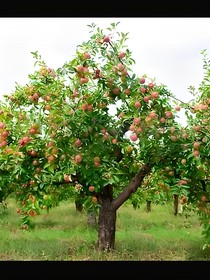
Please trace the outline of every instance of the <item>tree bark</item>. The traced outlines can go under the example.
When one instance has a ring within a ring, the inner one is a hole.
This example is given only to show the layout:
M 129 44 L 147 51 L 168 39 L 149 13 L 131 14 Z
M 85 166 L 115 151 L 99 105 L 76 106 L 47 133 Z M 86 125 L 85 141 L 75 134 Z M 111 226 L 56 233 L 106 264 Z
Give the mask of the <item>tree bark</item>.
M 77 213 L 78 212 L 82 212 L 83 208 L 83 203 L 82 205 L 81 201 L 77 200 L 75 200 L 75 205 Z
M 178 196 L 176 193 L 174 196 L 174 215 L 177 216 L 178 212 L 178 202 L 179 204 Z
M 134 177 L 129 184 L 127 188 L 125 188 L 117 198 L 113 199 L 113 189 L 111 185 L 108 185 L 104 187 L 102 192 L 98 196 L 98 201 L 100 205 L 99 209 L 98 232 L 98 239 L 97 243 L 98 249 L 102 251 L 106 250 L 109 251 L 114 250 L 115 245 L 115 241 L 117 209 L 129 198 L 131 194 L 135 192 L 141 184 L 145 176 L 149 174 L 152 167 L 148 165 L 144 165 L 140 170 Z
M 99 197 L 99 201 L 100 205 L 99 210 L 98 232 L 98 246 L 99 250 L 103 251 L 105 250 L 109 251 L 114 249 L 115 243 L 116 220 L 116 209 L 112 207 L 113 194 L 113 190 L 111 185 L 107 185 L 109 186 L 105 186 L 100 196 Z
M 146 203 L 146 210 L 147 212 L 151 212 L 151 201 L 147 200 Z

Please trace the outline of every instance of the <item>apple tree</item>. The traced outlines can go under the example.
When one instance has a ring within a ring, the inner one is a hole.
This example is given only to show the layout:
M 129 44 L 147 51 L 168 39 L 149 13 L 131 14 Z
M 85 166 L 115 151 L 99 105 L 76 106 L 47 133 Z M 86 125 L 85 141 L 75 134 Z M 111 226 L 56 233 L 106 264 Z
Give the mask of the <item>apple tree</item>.
M 201 52 L 203 56 L 203 65 L 204 75 L 202 80 L 197 91 L 193 86 L 190 87 L 191 93 L 196 97 L 191 103 L 191 111 L 188 117 L 189 126 L 194 140 L 192 144 L 192 154 L 195 159 L 195 164 L 197 167 L 197 171 L 198 172 L 194 173 L 189 170 L 191 179 L 192 193 L 194 200 L 196 203 L 201 222 L 203 226 L 203 234 L 205 238 L 206 242 L 203 248 L 210 247 L 210 179 L 210 135 L 209 137 L 210 129 L 210 61 L 207 55 L 206 49 Z
M 30 223 L 30 217 L 40 214 L 42 209 L 54 207 L 64 200 L 73 197 L 81 198 L 89 208 L 95 208 L 98 212 L 98 236 L 97 245 L 100 250 L 113 250 L 115 245 L 116 217 L 117 211 L 143 184 L 148 176 L 161 169 L 166 171 L 167 176 L 174 177 L 178 186 L 177 175 L 183 180 L 189 175 L 187 169 L 182 172 L 181 161 L 185 154 L 190 155 L 195 168 L 197 163 L 196 155 L 191 153 L 192 147 L 193 136 L 187 139 L 182 135 L 186 132 L 176 120 L 177 106 L 174 102 L 175 98 L 165 85 L 157 83 L 142 72 L 136 75 L 132 68 L 135 63 L 131 52 L 125 43 L 129 34 L 117 31 L 117 24 L 113 23 L 104 31 L 93 23 L 90 27 L 90 39 L 77 46 L 73 59 L 56 70 L 49 67 L 37 52 L 32 53 L 35 59 L 35 72 L 29 75 L 28 83 L 24 86 L 17 84 L 14 91 L 9 95 L 5 95 L 5 105 L 10 118 L 2 120 L 2 126 L 7 128 L 11 140 L 1 147 L 1 153 L 11 158 L 14 167 L 10 173 L 10 179 L 14 187 L 14 192 L 20 204 L 20 213 L 25 229 Z

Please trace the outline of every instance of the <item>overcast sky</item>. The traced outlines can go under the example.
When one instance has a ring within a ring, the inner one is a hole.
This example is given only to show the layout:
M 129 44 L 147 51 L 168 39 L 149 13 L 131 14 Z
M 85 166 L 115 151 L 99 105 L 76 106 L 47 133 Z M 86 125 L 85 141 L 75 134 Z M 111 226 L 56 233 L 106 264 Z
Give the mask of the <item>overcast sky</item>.
M 37 51 L 42 57 L 49 67 L 56 69 L 72 58 L 75 52 L 77 45 L 89 39 L 89 30 L 88 24 L 95 23 L 101 28 L 106 28 L 113 22 L 120 22 L 118 26 L 118 30 L 124 33 L 129 32 L 129 37 L 127 43 L 128 47 L 132 53 L 136 64 L 134 69 L 137 75 L 147 74 L 150 78 L 156 78 L 156 82 L 165 84 L 178 98 L 186 102 L 193 98 L 189 93 L 188 88 L 191 84 L 197 88 L 203 77 L 203 64 L 201 51 L 206 49 L 210 58 L 210 18 L 168 18 L 164 17 L 156 18 L 117 18 L 113 17 L 109 18 L 68 18 L 64 17 L 52 18 L 15 18 L 0 18 L 0 37 L 1 41 L 0 48 L 0 99 L 5 94 L 12 92 L 15 88 L 15 81 L 19 84 L 23 84 L 27 83 L 29 74 L 34 72 L 34 60 L 31 52 Z

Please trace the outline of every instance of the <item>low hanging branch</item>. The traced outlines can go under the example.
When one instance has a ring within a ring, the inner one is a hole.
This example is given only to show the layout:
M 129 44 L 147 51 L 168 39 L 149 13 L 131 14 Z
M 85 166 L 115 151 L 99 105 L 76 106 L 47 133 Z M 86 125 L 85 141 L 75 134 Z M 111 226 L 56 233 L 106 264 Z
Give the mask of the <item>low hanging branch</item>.
M 114 208 L 116 210 L 129 198 L 131 194 L 135 192 L 141 184 L 146 175 L 148 175 L 150 172 L 152 168 L 152 165 L 148 164 L 144 164 L 139 171 L 133 178 L 129 184 L 127 188 L 126 187 L 120 195 L 115 199 L 113 200 L 112 204 L 112 208 Z

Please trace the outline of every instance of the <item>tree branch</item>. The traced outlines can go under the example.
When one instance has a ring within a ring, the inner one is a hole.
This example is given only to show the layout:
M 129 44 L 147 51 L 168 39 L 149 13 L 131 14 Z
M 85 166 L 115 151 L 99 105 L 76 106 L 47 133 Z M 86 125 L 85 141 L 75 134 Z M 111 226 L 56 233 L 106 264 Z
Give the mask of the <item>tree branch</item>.
M 116 210 L 130 197 L 132 193 L 136 192 L 139 186 L 140 187 L 143 180 L 145 176 L 149 174 L 151 170 L 152 166 L 153 165 L 148 164 L 144 164 L 139 171 L 133 178 L 129 184 L 127 188 L 125 188 L 122 192 L 117 198 L 112 201 L 112 208 L 114 208 Z

